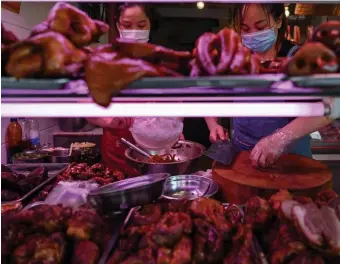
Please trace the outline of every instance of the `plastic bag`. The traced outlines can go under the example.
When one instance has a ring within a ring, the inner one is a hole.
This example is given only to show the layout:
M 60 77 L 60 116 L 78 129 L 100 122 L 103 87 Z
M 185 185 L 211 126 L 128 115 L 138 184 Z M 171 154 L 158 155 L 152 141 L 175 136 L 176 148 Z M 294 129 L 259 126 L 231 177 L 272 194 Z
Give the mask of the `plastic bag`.
M 46 204 L 54 205 L 58 204 L 62 204 L 64 206 L 68 206 L 74 208 L 76 208 L 87 202 L 87 196 L 91 190 L 97 189 L 100 186 L 96 183 L 86 182 L 73 181 L 75 182 L 65 182 L 61 181 L 52 191 L 48 196 L 45 201 Z
M 158 150 L 169 149 L 178 141 L 180 136 L 183 131 L 183 123 L 180 118 L 168 117 L 154 117 L 150 118 L 135 118 L 132 125 L 130 129 L 133 137 L 138 145 L 145 149 L 157 151 Z

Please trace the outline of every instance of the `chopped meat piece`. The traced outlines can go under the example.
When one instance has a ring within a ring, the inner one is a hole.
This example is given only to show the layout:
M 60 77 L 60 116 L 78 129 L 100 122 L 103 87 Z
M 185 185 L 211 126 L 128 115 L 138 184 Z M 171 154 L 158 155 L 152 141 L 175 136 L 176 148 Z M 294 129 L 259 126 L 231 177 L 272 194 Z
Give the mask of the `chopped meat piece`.
M 71 263 L 74 264 L 96 264 L 100 254 L 100 250 L 99 248 L 94 242 L 86 240 L 82 240 L 84 241 L 79 241 L 75 246 L 74 248 L 73 255 Z
M 323 205 L 327 205 L 331 200 L 335 199 L 338 195 L 332 190 L 324 190 L 326 191 L 319 192 L 315 200 L 316 204 L 320 207 Z
M 264 227 L 272 218 L 272 211 L 270 206 L 268 202 L 265 200 L 261 198 L 256 196 L 257 197 L 253 197 L 248 200 L 245 206 L 245 223 L 253 225 L 254 228 L 258 229 Z

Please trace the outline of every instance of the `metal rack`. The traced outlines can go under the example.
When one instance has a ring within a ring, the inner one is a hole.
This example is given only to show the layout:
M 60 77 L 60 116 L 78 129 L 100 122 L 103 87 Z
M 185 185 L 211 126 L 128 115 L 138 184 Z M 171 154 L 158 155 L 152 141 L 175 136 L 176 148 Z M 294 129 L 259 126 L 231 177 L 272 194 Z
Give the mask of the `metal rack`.
M 194 78 L 187 77 L 181 78 L 147 78 L 136 82 L 112 99 L 112 103 L 107 109 L 93 103 L 92 98 L 88 96 L 88 89 L 86 83 L 81 80 L 74 81 L 62 80 L 28 80 L 14 81 L 10 79 L 2 78 L 2 102 L 1 109 L 3 117 L 80 117 L 103 116 L 181 116 L 185 117 L 218 116 L 222 117 L 259 116 L 284 116 L 288 117 L 303 116 L 318 116 L 329 115 L 335 117 L 340 116 L 340 75 L 333 75 L 324 80 L 322 76 L 317 76 L 314 82 L 325 80 L 323 88 L 311 87 L 297 87 L 293 81 L 280 74 L 276 75 L 207 77 Z M 305 83 L 313 85 L 313 80 L 306 78 Z M 297 83 L 301 84 L 300 78 Z

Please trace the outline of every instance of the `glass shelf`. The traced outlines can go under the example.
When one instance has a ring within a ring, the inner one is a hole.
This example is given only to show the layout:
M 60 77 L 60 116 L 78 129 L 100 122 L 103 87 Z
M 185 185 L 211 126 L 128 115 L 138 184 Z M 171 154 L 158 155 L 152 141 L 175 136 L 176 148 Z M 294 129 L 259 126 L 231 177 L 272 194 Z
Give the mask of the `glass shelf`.
M 324 84 L 328 87 L 318 88 L 296 87 L 292 81 L 280 75 L 242 76 L 208 77 L 192 78 L 188 77 L 180 78 L 146 78 L 131 85 L 117 96 L 113 98 L 110 107 L 104 108 L 93 103 L 92 98 L 88 96 L 87 84 L 82 80 L 66 82 L 48 89 L 44 88 L 48 83 L 44 80 L 37 80 L 36 86 L 32 80 L 26 83 L 22 81 L 14 83 L 5 78 L 2 79 L 2 116 L 11 117 L 29 116 L 44 117 L 76 117 L 99 116 L 184 116 L 188 117 L 215 116 L 227 117 L 246 116 L 285 116 L 289 117 L 306 116 L 340 115 L 340 85 L 333 86 L 328 83 Z M 340 84 L 340 75 L 333 76 L 334 82 Z M 56 81 L 52 81 L 55 86 Z

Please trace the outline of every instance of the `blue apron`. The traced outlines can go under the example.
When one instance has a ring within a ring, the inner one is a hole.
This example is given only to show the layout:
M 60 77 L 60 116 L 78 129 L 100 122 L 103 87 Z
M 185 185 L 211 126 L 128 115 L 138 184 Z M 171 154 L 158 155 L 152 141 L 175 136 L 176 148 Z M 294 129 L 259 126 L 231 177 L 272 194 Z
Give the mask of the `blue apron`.
M 263 138 L 270 135 L 279 129 L 285 126 L 293 120 L 292 118 L 264 118 L 233 118 L 233 127 L 234 131 L 233 136 L 233 141 L 239 152 L 240 151 L 246 151 L 250 150 Z M 312 158 L 311 144 L 309 135 L 298 140 L 289 148 L 288 152 L 297 154 Z

